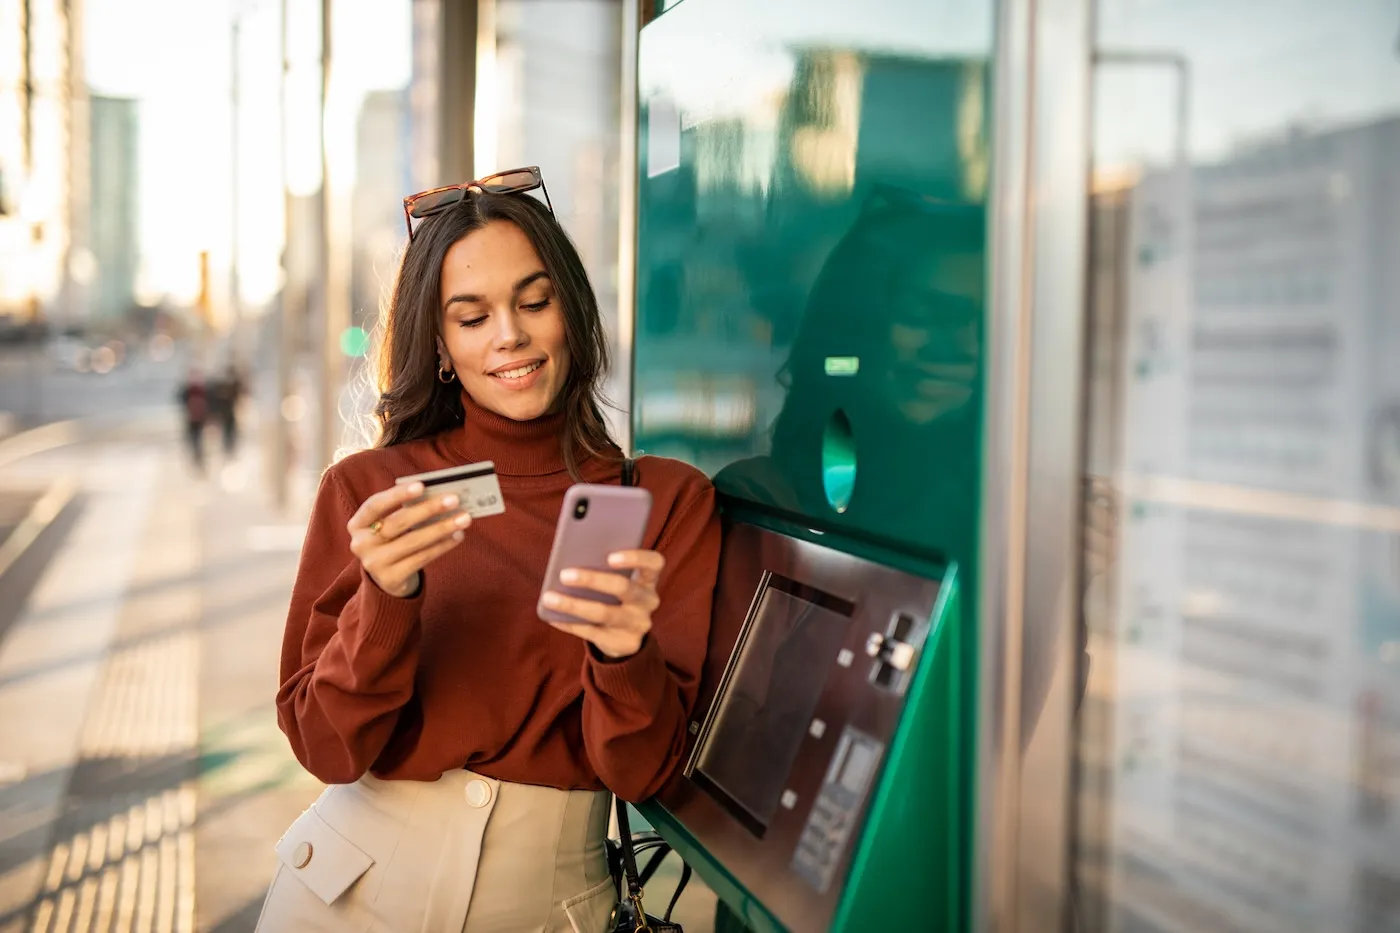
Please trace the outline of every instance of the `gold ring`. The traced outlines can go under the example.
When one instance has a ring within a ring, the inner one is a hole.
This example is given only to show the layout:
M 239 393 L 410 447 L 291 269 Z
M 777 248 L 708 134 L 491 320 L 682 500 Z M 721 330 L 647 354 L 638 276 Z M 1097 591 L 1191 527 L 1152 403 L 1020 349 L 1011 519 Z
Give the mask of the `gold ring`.
M 369 529 L 371 533 L 377 536 L 381 536 L 381 532 L 383 525 L 382 521 L 376 520 L 369 525 Z

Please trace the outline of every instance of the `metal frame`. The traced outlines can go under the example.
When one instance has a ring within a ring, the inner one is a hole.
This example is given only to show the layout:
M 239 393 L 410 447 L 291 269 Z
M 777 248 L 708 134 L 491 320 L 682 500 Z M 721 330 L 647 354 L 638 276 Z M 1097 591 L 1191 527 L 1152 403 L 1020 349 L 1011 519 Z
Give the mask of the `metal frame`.
M 619 240 L 617 258 L 617 357 L 614 361 L 615 372 L 625 373 L 625 384 L 618 389 L 618 400 L 630 399 L 635 380 L 634 353 L 634 337 L 637 279 L 636 266 L 638 191 L 638 57 L 639 33 L 642 26 L 640 0 L 621 0 L 620 135 L 619 162 Z M 632 453 L 632 420 L 630 410 L 626 416 L 615 420 L 616 439 L 623 450 Z
M 1063 928 L 1069 902 L 1075 660 L 1073 632 L 1078 623 L 1083 371 L 1089 158 L 1091 0 L 1003 0 L 999 8 L 993 93 L 994 168 L 991 201 L 987 387 L 980 595 L 980 659 L 974 929 L 1005 933 Z

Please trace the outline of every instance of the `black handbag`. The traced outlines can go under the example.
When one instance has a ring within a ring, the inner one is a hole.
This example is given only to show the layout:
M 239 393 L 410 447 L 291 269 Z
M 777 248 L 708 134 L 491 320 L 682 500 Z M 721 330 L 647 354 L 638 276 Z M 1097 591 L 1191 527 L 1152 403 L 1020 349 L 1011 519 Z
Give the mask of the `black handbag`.
M 646 833 L 633 837 L 626 812 L 627 806 L 621 799 L 614 797 L 620 840 L 615 844 L 609 840 L 611 866 L 619 886 L 619 900 L 612 913 L 607 933 L 684 933 L 681 925 L 670 921 L 671 914 L 690 878 L 692 869 L 682 861 L 682 874 L 663 918 L 658 919 L 646 913 L 642 899 L 644 878 L 649 878 L 671 848 L 656 833 Z M 643 872 L 639 872 L 636 860 L 637 851 L 657 850 Z
M 671 848 L 659 835 L 653 832 L 633 836 L 627 815 L 627 805 L 619 798 L 613 797 L 620 838 L 617 843 L 608 840 L 609 865 L 618 891 L 619 898 L 610 918 L 608 933 L 638 933 L 645 930 L 654 933 L 683 933 L 682 926 L 670 921 L 671 914 L 693 871 L 683 861 L 681 877 L 663 919 L 658 919 L 647 914 L 642 901 L 644 881 L 649 880 Z M 626 458 L 622 466 L 622 485 L 635 486 L 635 461 Z M 636 858 L 638 852 L 655 851 L 644 870 L 639 872 Z

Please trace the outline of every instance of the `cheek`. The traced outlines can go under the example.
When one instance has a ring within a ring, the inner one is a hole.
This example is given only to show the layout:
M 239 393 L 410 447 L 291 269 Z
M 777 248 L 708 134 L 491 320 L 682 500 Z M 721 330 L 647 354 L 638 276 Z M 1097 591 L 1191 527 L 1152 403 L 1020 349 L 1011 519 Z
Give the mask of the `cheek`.
M 552 357 L 562 365 L 566 365 L 570 360 L 567 337 L 562 314 L 554 314 L 549 319 L 542 321 L 538 336 L 540 342 L 545 346 Z
M 482 343 L 479 332 L 453 324 L 447 324 L 443 332 L 443 343 L 450 358 L 459 365 L 468 365 L 477 359 L 481 354 L 480 345 Z

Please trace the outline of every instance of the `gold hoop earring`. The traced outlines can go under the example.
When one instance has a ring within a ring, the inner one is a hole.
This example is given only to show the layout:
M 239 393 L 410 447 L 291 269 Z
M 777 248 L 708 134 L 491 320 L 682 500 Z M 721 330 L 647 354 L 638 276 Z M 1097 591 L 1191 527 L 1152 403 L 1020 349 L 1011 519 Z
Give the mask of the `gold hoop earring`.
M 455 372 L 444 365 L 440 365 L 437 374 L 438 380 L 444 384 L 449 384 L 454 381 L 456 377 Z

